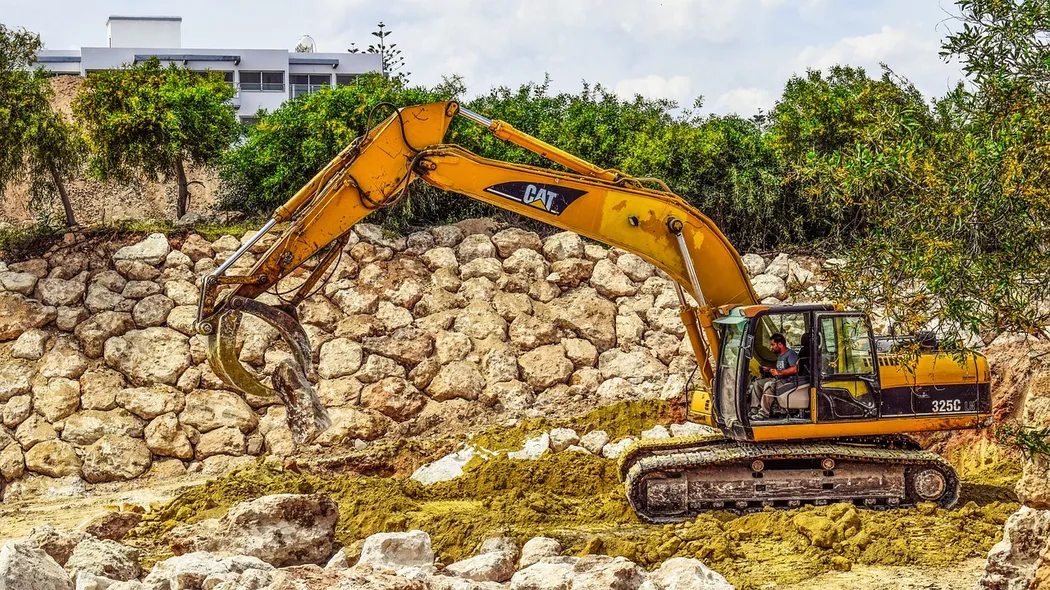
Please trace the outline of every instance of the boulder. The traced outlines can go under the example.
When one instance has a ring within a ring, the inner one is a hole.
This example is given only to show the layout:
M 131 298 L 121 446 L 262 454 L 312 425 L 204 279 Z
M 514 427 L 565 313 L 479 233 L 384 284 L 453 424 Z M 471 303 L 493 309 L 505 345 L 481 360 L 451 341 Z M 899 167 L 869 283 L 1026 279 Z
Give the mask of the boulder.
M 388 336 L 364 338 L 361 344 L 365 351 L 393 359 L 401 363 L 415 365 L 421 362 L 434 353 L 434 347 L 433 336 L 417 328 L 411 327 L 405 327 L 397 330 Z
M 370 566 L 376 569 L 396 571 L 406 567 L 427 567 L 433 565 L 435 556 L 431 546 L 430 536 L 422 531 L 414 530 L 406 533 L 380 533 L 369 536 L 362 547 L 358 566 Z
M 545 537 L 533 537 L 522 546 L 520 558 L 518 565 L 519 569 L 524 569 L 540 561 L 545 558 L 558 556 L 562 550 L 560 543 L 556 539 Z
M 161 233 L 151 234 L 145 239 L 135 244 L 121 248 L 112 256 L 115 261 L 139 262 L 152 266 L 158 266 L 163 262 L 170 251 L 170 246 L 166 236 Z
M 9 428 L 15 428 L 31 415 L 33 404 L 31 395 L 21 395 L 12 397 L 3 407 L 1 416 L 3 425 Z
M 176 527 L 166 537 L 177 555 L 200 551 L 220 551 L 230 554 L 255 557 L 276 567 L 282 567 L 309 563 L 324 564 L 335 551 L 334 539 L 336 523 L 338 519 L 338 505 L 325 494 L 276 494 L 237 504 L 222 518 L 203 521 L 195 524 Z
M 509 330 L 510 342 L 525 350 L 530 350 L 543 345 L 553 344 L 559 341 L 557 328 L 552 322 L 529 315 L 518 315 L 511 324 Z
M 655 274 L 655 267 L 651 264 L 635 254 L 628 252 L 622 252 L 616 260 L 616 266 L 629 278 L 635 282 L 643 282 Z
M 454 247 L 464 238 L 465 232 L 460 227 L 453 225 L 435 226 L 429 230 L 433 236 L 438 247 Z
M 1039 564 L 1041 553 L 1047 545 L 1047 540 L 1050 535 L 1050 510 L 1039 510 L 1024 505 L 1010 517 L 1005 524 L 1003 539 L 991 548 L 989 552 L 984 572 L 976 587 L 991 590 L 1008 590 L 1028 588 Z
M 72 445 L 66 442 L 58 440 L 45 440 L 35 445 L 25 453 L 25 467 L 28 471 L 52 477 L 79 476 L 81 472 L 81 460 L 77 455 Z
M 572 232 L 561 232 L 548 237 L 543 243 L 542 250 L 547 259 L 553 262 L 570 258 L 582 258 L 585 256 L 584 245 L 580 236 Z
M 243 456 L 246 451 L 246 440 L 244 434 L 238 429 L 234 427 L 223 427 L 201 434 L 195 448 L 197 460 L 202 460 L 217 455 Z
M 607 297 L 613 298 L 633 295 L 638 291 L 638 287 L 618 266 L 606 258 L 596 263 L 590 278 L 591 285 L 601 294 Z
M 750 276 L 753 277 L 764 273 L 766 269 L 766 262 L 760 255 L 752 253 L 742 255 L 742 261 L 745 268 Z
M 25 469 L 25 461 L 24 454 L 21 447 L 16 443 L 11 443 L 4 447 L 0 454 L 0 476 L 7 481 L 12 481 L 22 477 Z
M 201 432 L 205 432 L 226 426 L 232 426 L 247 434 L 256 428 L 258 424 L 258 416 L 246 402 L 238 395 L 229 391 L 217 390 L 198 390 L 186 395 L 185 407 L 179 415 L 179 423 L 191 426 Z
M 318 375 L 325 379 L 332 379 L 352 375 L 360 369 L 362 363 L 363 351 L 361 345 L 345 338 L 336 338 L 325 343 L 321 346 L 318 366 Z
M 363 383 L 375 383 L 387 377 L 405 377 L 406 373 L 405 368 L 393 360 L 383 356 L 373 354 L 368 356 L 364 364 L 354 377 Z
M 442 367 L 432 380 L 426 391 L 431 398 L 437 401 L 443 401 L 458 398 L 469 400 L 476 400 L 484 389 L 486 383 L 475 364 L 467 361 L 452 361 Z
M 109 540 L 118 542 L 124 538 L 127 533 L 142 521 L 142 514 L 132 511 L 107 511 L 92 518 L 78 527 L 79 530 L 98 539 Z
M 431 271 L 435 271 L 441 268 L 458 268 L 459 262 L 453 249 L 448 247 L 437 247 L 423 253 L 421 257 Z
M 116 394 L 115 402 L 120 406 L 139 417 L 148 420 L 152 419 L 162 414 L 182 411 L 185 405 L 185 395 L 178 389 L 164 385 L 155 385 L 151 387 L 128 388 L 122 389 Z
M 376 439 L 384 434 L 389 423 L 388 419 L 377 413 L 370 410 L 364 411 L 355 408 L 348 407 L 344 408 L 332 408 L 327 411 L 333 424 L 316 438 L 315 443 L 327 447 L 343 444 L 356 439 L 367 441 Z
M 85 294 L 85 284 L 82 280 L 76 279 L 65 280 L 58 278 L 46 278 L 38 281 L 35 290 L 35 298 L 48 306 L 71 306 L 81 301 Z
M 75 336 L 83 348 L 85 354 L 91 358 L 98 358 L 103 355 L 105 342 L 110 338 L 124 334 L 135 327 L 135 321 L 131 314 L 111 311 L 104 311 L 89 317 L 85 320 L 77 324 L 73 330 Z
M 598 362 L 598 367 L 604 378 L 608 379 L 618 377 L 625 379 L 658 380 L 666 378 L 667 374 L 666 366 L 644 349 L 630 352 L 625 352 L 619 349 L 613 349 L 600 354 Z
M 496 258 L 476 258 L 460 266 L 460 278 L 464 281 L 474 278 L 482 277 L 494 281 L 498 280 L 503 274 L 502 262 Z
M 506 411 L 521 411 L 530 408 L 536 399 L 531 387 L 521 381 L 511 380 L 510 381 L 498 382 L 490 384 L 483 393 L 482 398 L 490 404 L 499 403 Z
M 143 298 L 136 303 L 132 311 L 132 317 L 136 325 L 141 328 L 160 326 L 165 323 L 169 314 L 176 306 L 174 301 L 165 295 L 159 294 L 152 294 Z
M 566 383 L 573 372 L 573 363 L 565 357 L 564 350 L 561 345 L 549 345 L 537 348 L 521 356 L 518 362 L 525 380 L 529 385 L 538 390 L 542 390 L 558 383 Z
M 608 443 L 602 447 L 600 455 L 607 459 L 616 459 L 629 447 L 636 441 L 632 438 L 628 437 L 621 440 L 615 443 Z
M 142 572 L 139 563 L 139 553 L 137 549 L 123 545 L 111 540 L 102 540 L 89 536 L 77 544 L 65 566 L 70 575 L 75 576 L 82 572 L 114 580 L 123 581 L 136 580 Z
M 3 364 L 0 368 L 0 401 L 6 401 L 17 395 L 22 395 L 30 393 L 32 386 L 32 379 L 36 372 L 36 368 L 30 363 L 18 361 L 12 361 Z
M 542 247 L 542 243 L 538 235 L 534 232 L 523 230 L 519 228 L 509 228 L 493 235 L 491 239 L 496 248 L 498 255 L 502 258 L 506 258 L 510 256 L 519 249 L 527 249 L 535 251 L 539 251 Z
M 45 377 L 61 377 L 69 379 L 78 379 L 87 369 L 89 361 L 71 341 L 65 338 L 58 338 L 47 353 L 43 357 L 37 367 L 38 373 Z
M 542 456 L 546 451 L 550 449 L 551 439 L 547 433 L 544 433 L 539 436 L 526 440 L 521 450 L 507 453 L 508 458 L 518 460 L 535 460 Z
M 561 452 L 569 447 L 578 443 L 580 439 L 576 432 L 570 428 L 554 428 L 549 433 L 551 449 L 555 452 Z
M 35 411 L 52 423 L 63 419 L 75 412 L 79 404 L 80 394 L 80 387 L 78 382 L 71 379 L 57 377 L 33 386 L 33 406 Z
M 82 322 L 88 318 L 88 312 L 84 307 L 77 306 L 75 307 L 60 307 L 56 309 L 55 325 L 59 330 L 66 331 L 72 331 Z
M 203 587 L 205 579 L 211 575 L 229 573 L 231 568 L 218 557 L 207 552 L 194 552 L 173 557 L 156 563 L 151 571 L 143 580 L 147 588 L 192 589 Z
M 502 551 L 491 551 L 483 552 L 476 556 L 450 564 L 444 569 L 455 576 L 479 582 L 507 582 L 515 572 L 516 555 L 510 552 Z
M 479 258 L 493 258 L 496 254 L 496 249 L 491 239 L 487 236 L 483 234 L 474 234 L 464 237 L 456 249 L 457 258 L 461 264 L 466 263 Z
M 785 281 L 779 277 L 767 274 L 752 277 L 752 284 L 756 294 L 761 301 L 771 297 L 782 301 L 786 297 L 787 291 L 787 286 Z
M 573 590 L 637 590 L 646 580 L 645 570 L 623 557 L 613 557 L 602 555 L 585 555 L 575 564 L 572 585 Z
M 555 563 L 539 562 L 520 569 L 511 577 L 509 589 L 514 590 L 571 590 L 573 578 L 573 563 Z
M 128 302 L 120 293 L 111 291 L 100 284 L 94 283 L 87 291 L 87 295 L 84 301 L 85 306 L 91 313 L 98 313 L 111 310 L 126 311 L 131 310 L 123 308 L 128 305 L 134 305 L 133 301 Z
M 600 455 L 603 449 L 610 441 L 609 435 L 603 430 L 594 430 L 582 436 L 579 441 L 579 444 L 593 454 Z
M 399 377 L 388 377 L 366 387 L 362 390 L 361 395 L 362 404 L 366 407 L 376 410 L 394 420 L 400 422 L 413 418 L 421 412 L 426 403 L 426 397 L 404 379 Z
M 774 276 L 786 282 L 789 276 L 790 263 L 788 255 L 785 253 L 779 253 L 774 259 L 770 261 L 764 272 L 767 275 Z
M 57 434 L 53 426 L 44 418 L 38 414 L 32 414 L 21 423 L 15 431 L 15 438 L 24 450 L 28 450 L 38 443 L 57 438 Z
M 411 474 L 410 479 L 425 485 L 429 485 L 440 482 L 452 480 L 461 475 L 466 464 L 478 454 L 473 446 L 467 446 L 435 461 L 422 465 Z
M 547 276 L 550 271 L 550 266 L 546 259 L 539 253 L 530 249 L 519 249 L 513 253 L 503 261 L 503 269 L 506 273 L 522 275 L 532 280 L 538 280 Z
M 9 271 L 0 272 L 0 287 L 5 291 L 9 291 L 28 296 L 32 294 L 39 278 L 31 273 L 25 273 Z
M 616 345 L 615 319 L 617 311 L 615 304 L 599 295 L 594 289 L 581 287 L 570 294 L 552 301 L 549 307 L 551 318 L 560 327 L 573 330 L 581 337 L 587 339 L 600 350 L 605 350 Z
M 106 434 L 84 449 L 83 460 L 83 477 L 90 483 L 97 483 L 132 479 L 143 474 L 152 462 L 152 455 L 144 440 L 112 434 Z
M 457 332 L 442 330 L 435 335 L 435 352 L 438 362 L 442 364 L 446 364 L 450 362 L 463 360 L 472 350 L 472 344 L 470 338 L 463 334 Z
M 56 561 L 30 541 L 7 541 L 0 549 L 0 588 L 7 590 L 25 589 L 30 590 L 73 590 L 74 586 L 68 575 Z
M 22 333 L 15 341 L 11 351 L 11 356 L 14 358 L 30 360 L 38 360 L 45 354 L 47 342 L 49 338 L 49 334 L 42 330 L 34 329 Z
M 66 418 L 64 427 L 61 434 L 63 440 L 82 446 L 90 445 L 106 434 L 113 434 L 138 438 L 143 437 L 144 421 L 124 409 L 117 409 L 109 411 L 85 410 L 73 414 Z
M 107 365 L 126 374 L 135 385 L 146 386 L 157 384 L 175 385 L 180 375 L 191 363 L 187 338 L 182 334 L 166 327 L 153 327 L 140 330 L 133 330 L 121 336 L 107 340 L 104 347 L 104 356 Z
M 144 429 L 145 442 L 152 453 L 160 456 L 175 457 L 181 459 L 189 459 L 193 457 L 193 448 L 187 436 L 179 424 L 177 417 L 173 412 L 157 416 Z
M 42 550 L 60 565 L 65 566 L 77 545 L 87 537 L 84 532 L 57 529 L 49 525 L 42 525 L 33 528 L 28 541 Z
M 214 251 L 210 243 L 198 234 L 192 233 L 183 241 L 180 250 L 195 263 L 206 258 L 212 258 L 214 255 Z
M 502 341 L 507 340 L 507 322 L 499 314 L 495 312 L 487 301 L 474 301 L 458 314 L 454 322 L 455 330 L 477 340 L 492 338 Z
M 87 371 L 80 379 L 81 389 L 81 405 L 82 409 L 99 410 L 110 410 L 116 408 L 116 394 L 126 385 L 122 374 L 111 369 L 101 368 Z
M 0 292 L 0 342 L 15 339 L 25 331 L 42 327 L 55 318 L 57 314 L 55 307 L 42 305 L 34 300 L 30 300 L 18 294 L 10 292 Z

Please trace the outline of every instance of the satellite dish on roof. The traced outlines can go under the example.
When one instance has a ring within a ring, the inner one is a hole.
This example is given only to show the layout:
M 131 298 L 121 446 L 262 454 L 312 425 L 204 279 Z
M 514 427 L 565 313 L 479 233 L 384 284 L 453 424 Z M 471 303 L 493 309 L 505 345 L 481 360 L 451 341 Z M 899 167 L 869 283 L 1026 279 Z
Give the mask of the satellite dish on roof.
M 314 39 L 308 35 L 303 35 L 295 48 L 295 52 L 302 53 L 312 53 L 316 51 L 316 45 Z

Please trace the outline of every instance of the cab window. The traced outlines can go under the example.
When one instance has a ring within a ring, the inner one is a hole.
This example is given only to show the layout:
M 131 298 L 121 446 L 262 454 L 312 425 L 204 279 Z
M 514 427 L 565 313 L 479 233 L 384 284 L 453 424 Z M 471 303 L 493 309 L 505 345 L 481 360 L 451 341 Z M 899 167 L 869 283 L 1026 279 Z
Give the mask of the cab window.
M 872 359 L 871 339 L 865 319 L 861 316 L 831 316 L 821 318 L 820 366 L 822 375 L 871 375 L 875 371 Z

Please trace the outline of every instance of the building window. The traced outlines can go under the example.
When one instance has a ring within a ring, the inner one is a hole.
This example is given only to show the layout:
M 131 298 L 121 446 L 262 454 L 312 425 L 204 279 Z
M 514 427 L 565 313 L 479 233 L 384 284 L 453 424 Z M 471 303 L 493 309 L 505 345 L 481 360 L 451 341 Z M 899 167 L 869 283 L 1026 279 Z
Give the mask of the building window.
M 218 73 L 222 74 L 224 82 L 229 85 L 234 86 L 234 72 L 232 71 L 201 70 L 197 70 L 195 73 L 205 76 L 214 73 Z
M 355 74 L 336 74 L 336 86 L 347 86 L 357 84 L 359 76 Z
M 240 71 L 240 90 L 245 91 L 284 91 L 284 72 Z
M 331 74 L 290 74 L 289 78 L 291 91 L 290 96 L 294 98 L 300 95 L 313 93 L 318 91 L 324 87 L 330 86 L 331 82 Z
M 240 116 L 240 122 L 245 125 L 256 125 L 259 121 L 258 117 L 254 116 Z

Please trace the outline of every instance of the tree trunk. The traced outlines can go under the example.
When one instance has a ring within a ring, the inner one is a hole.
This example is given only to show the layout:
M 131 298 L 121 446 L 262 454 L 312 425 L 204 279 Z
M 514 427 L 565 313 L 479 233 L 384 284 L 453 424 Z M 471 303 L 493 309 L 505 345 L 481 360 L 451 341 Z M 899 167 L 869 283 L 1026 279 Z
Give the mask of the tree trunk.
M 73 210 L 61 176 L 53 164 L 49 164 L 49 169 L 58 192 L 64 209 L 66 220 L 67 227 L 73 227 L 77 225 Z
M 176 222 L 180 219 L 187 213 L 189 206 L 189 196 L 188 183 L 182 159 L 180 158 L 175 160 L 178 185 L 178 193 L 176 207 Z

